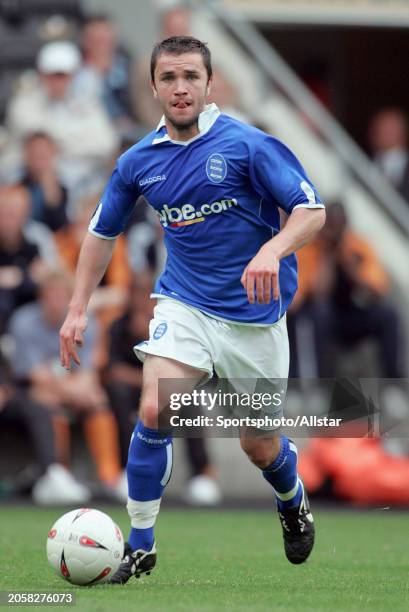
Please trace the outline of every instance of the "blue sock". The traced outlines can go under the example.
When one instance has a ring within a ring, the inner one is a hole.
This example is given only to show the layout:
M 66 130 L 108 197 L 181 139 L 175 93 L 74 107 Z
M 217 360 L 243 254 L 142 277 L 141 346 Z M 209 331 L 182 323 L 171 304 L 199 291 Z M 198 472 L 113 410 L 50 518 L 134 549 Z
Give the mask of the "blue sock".
M 263 476 L 272 486 L 276 494 L 277 506 L 279 510 L 284 510 L 299 505 L 301 501 L 303 490 L 301 481 L 298 477 L 297 470 L 297 450 L 295 444 L 285 436 L 281 434 L 280 439 L 281 444 L 279 454 L 270 466 L 263 470 Z
M 128 483 L 128 502 L 127 507 L 132 526 L 129 538 L 129 543 L 133 551 L 139 549 L 151 550 L 154 540 L 154 526 L 159 510 L 162 495 L 165 487 L 170 479 L 172 466 L 172 434 L 145 427 L 140 420 L 136 426 L 132 437 L 128 455 L 127 471 Z

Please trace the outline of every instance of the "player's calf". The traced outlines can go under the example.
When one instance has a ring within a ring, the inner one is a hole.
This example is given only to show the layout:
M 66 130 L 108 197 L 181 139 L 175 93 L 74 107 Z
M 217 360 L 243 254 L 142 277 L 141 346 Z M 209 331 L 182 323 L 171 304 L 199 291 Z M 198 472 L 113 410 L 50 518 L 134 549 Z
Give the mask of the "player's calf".
M 128 485 L 128 500 L 127 507 L 131 522 L 131 531 L 129 537 L 129 544 L 132 551 L 151 551 L 154 544 L 154 526 L 159 512 L 162 495 L 171 475 L 172 465 L 172 438 L 170 433 L 148 428 L 140 420 L 133 434 L 129 450 L 127 467 Z
M 308 557 L 314 545 L 315 531 L 313 518 L 310 509 L 308 498 L 303 485 L 297 473 L 297 449 L 294 443 L 283 435 L 274 439 L 275 441 L 273 460 L 268 464 L 263 461 L 268 448 L 264 440 L 253 439 L 252 443 L 242 441 L 242 445 L 252 461 L 262 469 L 263 476 L 273 488 L 276 496 L 277 507 L 283 533 L 285 553 L 290 562 L 296 564 L 304 562 Z

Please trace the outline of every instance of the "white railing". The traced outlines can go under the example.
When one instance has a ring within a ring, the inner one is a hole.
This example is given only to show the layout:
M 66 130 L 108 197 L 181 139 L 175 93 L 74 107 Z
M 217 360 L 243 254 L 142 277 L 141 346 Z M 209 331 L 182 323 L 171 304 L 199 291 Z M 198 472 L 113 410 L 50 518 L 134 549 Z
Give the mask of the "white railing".
M 398 231 L 409 237 L 409 206 L 396 190 L 389 183 L 355 142 L 304 84 L 277 52 L 262 36 L 254 26 L 236 12 L 228 9 L 215 2 L 206 2 L 206 9 L 234 35 L 271 81 L 312 123 L 341 159 L 351 175 L 355 176 L 371 195 L 375 203 L 386 212 Z
M 279 0 L 223 0 L 226 6 L 240 12 L 253 22 L 262 23 L 269 22 L 291 24 L 374 26 L 385 28 L 400 28 L 409 26 L 409 0 Z

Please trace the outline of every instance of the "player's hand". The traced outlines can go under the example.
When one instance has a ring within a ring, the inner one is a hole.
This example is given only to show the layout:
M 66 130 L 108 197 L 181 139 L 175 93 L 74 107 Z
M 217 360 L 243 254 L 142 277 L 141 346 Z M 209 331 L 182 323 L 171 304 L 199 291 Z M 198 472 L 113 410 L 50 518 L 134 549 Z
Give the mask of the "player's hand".
M 65 369 L 70 369 L 71 365 L 71 359 L 78 365 L 80 365 L 80 359 L 78 355 L 77 348 L 82 347 L 84 342 L 83 335 L 87 326 L 87 318 L 85 313 L 81 313 L 69 311 L 60 331 L 60 358 L 61 364 Z
M 262 247 L 257 254 L 249 263 L 246 267 L 241 278 L 241 283 L 246 291 L 248 297 L 249 303 L 267 304 L 271 302 L 271 298 L 278 300 L 280 295 L 279 286 L 279 268 L 280 266 L 279 259 L 268 247 Z

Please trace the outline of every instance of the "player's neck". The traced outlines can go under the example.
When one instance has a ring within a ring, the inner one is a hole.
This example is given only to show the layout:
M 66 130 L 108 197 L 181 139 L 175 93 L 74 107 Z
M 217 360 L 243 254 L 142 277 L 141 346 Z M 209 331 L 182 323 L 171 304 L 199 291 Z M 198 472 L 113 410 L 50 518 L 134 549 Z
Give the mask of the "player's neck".
M 166 119 L 165 121 L 168 135 L 171 140 L 180 141 L 187 141 L 193 138 L 199 134 L 198 122 L 185 128 L 180 128 L 173 125 L 170 121 Z

